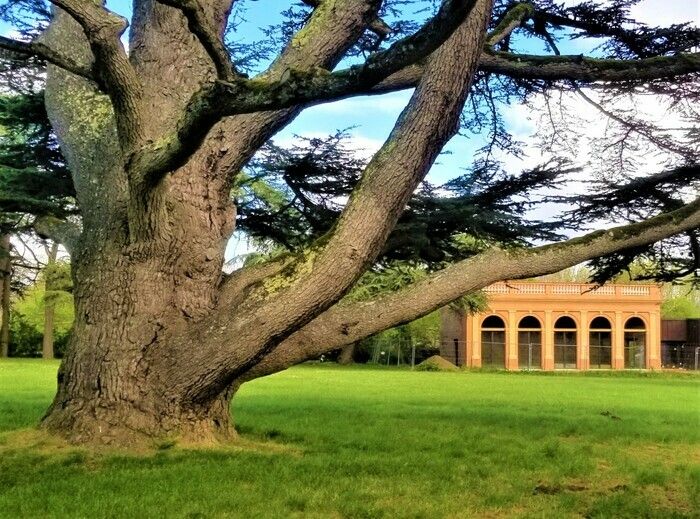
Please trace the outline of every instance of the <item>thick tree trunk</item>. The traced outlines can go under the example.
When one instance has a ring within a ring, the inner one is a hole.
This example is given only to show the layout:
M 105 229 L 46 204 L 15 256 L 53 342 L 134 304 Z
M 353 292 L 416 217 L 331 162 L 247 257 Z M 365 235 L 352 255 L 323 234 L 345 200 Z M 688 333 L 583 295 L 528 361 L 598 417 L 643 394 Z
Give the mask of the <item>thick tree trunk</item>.
M 89 83 L 55 67 L 49 67 L 46 92 L 47 110 L 72 171 L 82 211 L 83 231 L 72 252 L 75 311 L 75 325 L 58 378 L 58 393 L 42 421 L 42 426 L 75 442 L 127 445 L 152 441 L 156 438 L 177 437 L 185 441 L 208 442 L 235 437 L 228 406 L 237 385 L 235 377 L 222 380 L 203 395 L 192 395 L 166 367 L 188 358 L 188 353 L 202 346 L 187 332 L 210 316 L 218 304 L 224 249 L 234 227 L 235 211 L 229 194 L 233 177 L 260 145 L 298 113 L 300 108 L 231 117 L 217 125 L 186 164 L 152 186 L 137 185 L 129 178 L 110 101 Z M 145 87 L 141 101 L 143 138 L 156 141 L 173 128 L 193 94 L 214 77 L 213 64 L 178 10 L 149 0 L 135 3 L 129 58 Z M 363 0 L 349 0 L 331 8 L 317 10 L 307 24 L 335 28 L 331 31 L 311 30 L 288 47 L 266 75 L 279 78 L 289 68 L 333 67 L 348 47 L 362 34 L 369 13 L 378 6 Z M 53 48 L 88 66 L 92 58 L 84 32 L 71 17 L 59 11 L 44 38 Z M 222 32 L 231 0 L 206 1 L 207 13 Z M 237 308 L 233 303 L 226 310 L 235 316 Z
M 164 262 L 163 257 L 134 260 L 122 254 L 101 255 L 99 262 L 74 257 L 76 318 L 67 353 L 58 374 L 58 392 L 43 421 L 43 426 L 75 442 L 122 445 L 147 444 L 155 439 L 174 437 L 190 442 L 211 442 L 234 437 L 228 405 L 231 394 L 230 390 L 195 403 L 184 401 L 181 394 L 171 391 L 175 383 L 153 370 L 152 351 L 162 345 L 170 346 L 172 339 L 189 321 L 189 314 L 202 311 L 212 303 L 203 283 L 198 287 L 191 285 L 193 278 L 183 273 L 175 274 L 173 269 L 156 268 L 155 264 Z M 209 290 L 216 288 L 216 281 L 209 280 Z M 182 287 L 190 287 L 187 296 L 181 293 Z M 194 349 L 200 345 L 194 343 L 189 346 Z
M 77 442 L 127 445 L 171 437 L 199 443 L 234 437 L 228 403 L 243 377 L 288 335 L 339 299 L 378 252 L 406 200 L 444 143 L 456 130 L 457 116 L 477 62 L 490 5 L 489 0 L 479 0 L 473 22 L 475 30 L 464 26 L 449 52 L 440 53 L 401 119 L 386 148 L 365 175 L 362 199 L 377 198 L 370 213 L 357 205 L 345 218 L 328 246 L 308 255 L 309 263 L 283 275 L 282 286 L 296 289 L 297 301 L 281 297 L 277 288 L 245 289 L 231 297 L 220 290 L 224 247 L 232 232 L 235 214 L 230 199 L 231 178 L 262 143 L 295 116 L 298 108 L 232 117 L 216 126 L 188 162 L 151 186 L 134 183 L 118 139 L 124 130 L 105 96 L 95 91 L 94 86 L 57 69 L 49 69 L 46 98 L 48 112 L 71 167 L 83 213 L 83 230 L 72 255 L 76 324 L 60 371 L 58 392 L 42 423 L 44 427 Z M 193 93 L 213 77 L 212 63 L 193 37 L 180 13 L 157 2 L 140 2 L 133 16 L 130 60 L 147 88 L 143 91 L 141 135 L 154 141 L 172 129 Z M 363 30 L 377 2 L 350 0 L 326 4 L 315 12 L 308 24 L 317 23 L 323 30 L 306 30 L 303 37 L 293 41 L 267 74 L 280 78 L 288 68 L 332 67 Z M 71 18 L 61 14 L 51 25 L 46 37 L 58 50 L 88 64 L 91 56 L 82 30 Z M 215 21 L 231 2 L 216 0 Z M 392 172 L 389 192 L 381 176 Z M 188 73 L 183 75 L 180 63 L 188 63 Z M 224 358 L 218 359 L 219 338 Z
M 5 357 L 9 355 L 10 324 L 11 286 L 11 277 L 12 271 L 10 235 L 5 234 L 0 237 L 0 276 L 2 276 L 1 285 L 0 303 L 2 306 L 2 320 L 0 326 L 0 356 Z
M 349 365 L 353 363 L 353 359 L 355 347 L 354 342 L 342 348 L 339 355 L 338 359 L 338 363 L 342 365 Z
M 54 359 L 54 328 L 55 298 L 52 292 L 55 288 L 52 284 L 49 274 L 45 280 L 44 311 L 44 332 L 42 342 L 42 357 L 45 359 Z M 58 243 L 54 241 L 48 251 L 47 269 L 50 272 L 51 267 L 55 264 L 58 251 Z

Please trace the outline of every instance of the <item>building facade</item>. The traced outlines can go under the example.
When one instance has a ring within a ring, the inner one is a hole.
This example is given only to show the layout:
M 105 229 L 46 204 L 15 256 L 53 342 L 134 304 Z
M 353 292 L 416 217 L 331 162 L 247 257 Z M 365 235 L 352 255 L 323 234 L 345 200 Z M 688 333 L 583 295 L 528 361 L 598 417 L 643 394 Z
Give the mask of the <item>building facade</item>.
M 530 369 L 554 370 L 559 369 L 656 369 L 661 367 L 661 327 L 660 316 L 661 294 L 659 286 L 648 284 L 625 285 L 615 284 L 600 286 L 577 283 L 526 282 L 495 283 L 483 290 L 488 294 L 489 310 L 483 313 L 463 315 L 449 308 L 443 309 L 441 355 L 459 366 L 504 368 L 509 370 Z
M 662 367 L 667 368 L 690 369 L 696 370 L 700 369 L 700 319 L 662 319 L 661 324 L 661 355 Z

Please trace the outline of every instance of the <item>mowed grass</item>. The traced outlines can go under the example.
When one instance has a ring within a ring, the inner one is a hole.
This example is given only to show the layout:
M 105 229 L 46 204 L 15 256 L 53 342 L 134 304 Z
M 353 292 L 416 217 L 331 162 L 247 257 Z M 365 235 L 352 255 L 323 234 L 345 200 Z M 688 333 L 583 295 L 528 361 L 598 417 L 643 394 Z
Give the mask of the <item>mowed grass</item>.
M 53 444 L 26 430 L 36 423 L 52 398 L 57 362 L 7 360 L 0 362 L 0 516 L 5 517 L 333 517 L 556 517 L 697 517 L 700 506 L 700 377 L 660 374 L 562 375 L 467 372 L 437 373 L 359 367 L 303 366 L 245 385 L 234 399 L 233 411 L 242 439 L 238 446 L 209 450 L 190 450 L 165 443 L 151 453 L 137 455 L 100 453 Z

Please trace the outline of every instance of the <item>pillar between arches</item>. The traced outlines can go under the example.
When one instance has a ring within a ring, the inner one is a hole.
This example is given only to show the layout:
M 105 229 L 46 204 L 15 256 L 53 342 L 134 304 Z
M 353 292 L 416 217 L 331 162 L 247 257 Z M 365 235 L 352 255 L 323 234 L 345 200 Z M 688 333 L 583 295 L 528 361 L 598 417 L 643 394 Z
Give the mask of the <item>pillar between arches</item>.
M 511 309 L 508 313 L 508 322 L 506 327 L 507 331 L 506 336 L 506 342 L 507 346 L 506 351 L 506 369 L 511 370 L 519 370 L 518 361 L 518 326 L 516 312 Z
M 582 370 L 586 370 L 590 368 L 589 338 L 590 338 L 589 322 L 588 311 L 582 310 L 579 314 L 579 319 L 580 325 L 578 330 L 577 351 L 577 369 Z
M 613 343 L 611 359 L 612 369 L 619 370 L 624 369 L 624 325 L 621 311 L 615 311 L 615 322 L 613 330 Z
M 656 312 L 651 312 L 649 316 L 649 323 L 647 335 L 646 356 L 647 354 L 646 364 L 649 369 L 661 369 L 661 360 L 660 317 L 660 313 Z
M 467 337 L 467 350 L 469 354 L 469 359 L 468 363 L 469 367 L 481 367 L 481 332 L 479 322 L 479 317 L 473 314 L 469 314 L 466 333 Z
M 544 324 L 542 332 L 542 346 L 543 350 L 542 361 L 542 370 L 554 370 L 554 337 L 552 312 L 551 310 L 545 310 L 544 314 Z

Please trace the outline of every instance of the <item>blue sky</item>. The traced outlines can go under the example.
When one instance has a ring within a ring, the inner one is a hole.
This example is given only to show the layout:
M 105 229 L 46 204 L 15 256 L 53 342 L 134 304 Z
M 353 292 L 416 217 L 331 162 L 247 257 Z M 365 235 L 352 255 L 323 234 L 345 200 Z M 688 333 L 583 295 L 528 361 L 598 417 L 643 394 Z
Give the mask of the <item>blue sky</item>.
M 340 129 L 349 129 L 357 146 L 365 149 L 366 155 L 377 149 L 388 135 L 396 119 L 410 97 L 410 90 L 381 96 L 363 97 L 315 107 L 306 110 L 291 124 L 280 132 L 274 139 L 282 144 L 292 141 L 295 134 L 306 136 L 322 136 L 334 133 Z M 456 136 L 447 146 L 428 176 L 429 181 L 439 184 L 460 174 L 462 169 L 470 165 L 474 152 L 484 144 L 483 136 Z M 245 22 L 239 26 L 236 39 L 255 41 L 265 38 L 260 28 L 278 23 L 282 19 L 280 11 L 289 7 L 293 2 L 274 0 L 250 0 L 245 3 Z M 646 0 L 635 15 L 646 14 L 649 23 L 668 23 L 685 14 L 684 18 L 697 18 L 697 6 L 695 12 L 687 7 L 698 2 L 684 0 Z M 536 129 L 534 123 L 525 117 L 523 111 L 515 108 L 503 111 L 509 129 L 521 138 L 525 138 Z M 132 0 L 107 0 L 107 7 L 127 18 L 131 17 Z M 589 53 L 594 46 L 582 41 L 561 45 L 562 53 Z M 519 50 L 523 52 L 545 53 L 542 42 L 530 40 L 520 43 Z
M 355 146 L 364 149 L 363 153 L 368 156 L 380 146 L 391 130 L 396 119 L 410 97 L 410 90 L 380 96 L 362 97 L 314 107 L 305 111 L 291 124 L 273 138 L 281 145 L 293 141 L 294 135 L 311 136 L 323 136 L 334 133 L 340 129 L 349 129 Z M 464 168 L 470 166 L 475 151 L 485 143 L 482 136 L 460 135 L 450 141 L 428 175 L 428 181 L 438 184 L 461 174 Z M 648 24 L 663 25 L 685 21 L 699 20 L 700 3 L 693 0 L 646 0 L 632 10 L 634 17 Z M 236 36 L 236 40 L 258 41 L 265 37 L 260 28 L 276 24 L 282 19 L 280 11 L 289 7 L 291 0 L 250 0 L 246 2 L 245 22 L 239 26 Z M 536 129 L 536 118 L 532 117 L 532 112 L 520 106 L 511 106 L 503 111 L 506 125 L 517 138 L 527 140 Z M 594 44 L 579 39 L 571 43 L 562 43 L 560 47 L 563 53 L 577 54 L 594 52 Z M 509 168 L 520 168 L 537 164 L 540 160 L 536 147 L 528 147 L 529 156 L 523 161 L 507 158 Z M 126 17 L 131 18 L 131 0 L 107 0 L 108 8 Z M 546 53 L 543 43 L 535 40 L 517 42 L 519 52 Z M 246 247 L 234 238 L 229 248 L 228 256 L 244 251 Z M 11 27 L 0 25 L 0 33 L 10 33 Z M 578 3 L 578 0 L 562 0 L 566 3 Z
M 362 149 L 361 153 L 368 155 L 379 147 L 389 134 L 397 117 L 410 98 L 411 90 L 378 96 L 372 96 L 356 98 L 310 108 L 303 112 L 294 122 L 277 134 L 275 140 L 281 144 L 291 142 L 295 135 L 310 136 L 323 136 L 332 134 L 339 130 L 349 129 L 355 145 Z M 460 174 L 463 168 L 469 166 L 475 151 L 484 144 L 484 139 L 474 136 L 457 136 L 447 146 L 428 176 L 429 181 L 439 184 Z M 245 3 L 244 23 L 240 25 L 236 34 L 236 39 L 250 42 L 265 38 L 261 28 L 278 23 L 283 19 L 279 11 L 286 8 L 293 2 L 258 1 L 252 0 Z M 107 6 L 114 11 L 128 18 L 131 16 L 131 0 L 108 0 Z M 520 47 L 525 52 L 543 52 L 544 48 L 541 42 L 525 42 Z M 507 122 L 515 131 L 530 132 L 532 127 L 516 118 Z M 573 47 L 569 52 L 581 52 L 581 48 Z

